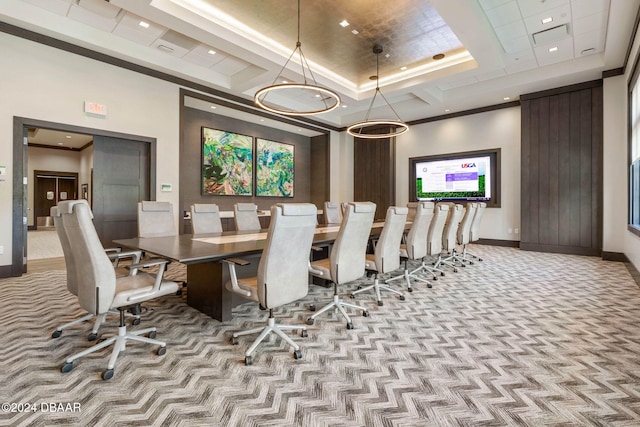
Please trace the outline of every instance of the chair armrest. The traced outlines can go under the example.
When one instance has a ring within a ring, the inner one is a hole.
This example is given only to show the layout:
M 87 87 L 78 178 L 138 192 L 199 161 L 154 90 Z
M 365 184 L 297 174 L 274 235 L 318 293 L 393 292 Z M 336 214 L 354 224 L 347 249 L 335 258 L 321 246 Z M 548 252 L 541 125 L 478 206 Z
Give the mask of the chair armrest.
M 123 259 L 131 259 L 133 264 L 139 263 L 142 257 L 142 251 L 122 251 L 121 248 L 117 248 L 118 250 L 111 253 L 107 252 L 109 259 L 114 263 L 114 267 L 117 268 L 119 265 L 119 261 Z
M 230 276 L 230 280 L 232 287 L 233 292 L 246 297 L 250 298 L 252 293 L 239 287 L 238 280 L 236 272 L 236 265 L 243 266 L 249 265 L 251 262 L 238 258 L 229 258 L 221 260 L 228 265 L 229 269 Z
M 323 248 L 318 246 L 312 245 L 311 248 L 313 251 L 322 251 L 323 249 Z
M 314 268 L 310 261 L 309 261 L 308 265 L 308 269 L 309 273 L 318 277 L 324 277 L 323 272 L 319 270 L 314 269 Z
M 122 251 L 122 248 L 120 247 L 114 247 L 112 248 L 104 248 L 104 250 L 107 254 L 112 253 L 118 253 Z
M 129 297 L 127 301 L 133 304 L 145 301 L 147 300 L 149 295 L 153 295 L 158 292 L 162 283 L 163 279 L 164 272 L 166 271 L 166 267 L 170 262 L 170 260 L 159 258 L 155 258 L 144 261 L 140 263 L 130 265 L 127 268 L 138 271 L 136 269 L 154 266 L 158 265 L 158 271 L 157 271 L 154 284 L 151 290 L 142 294 L 137 294 Z

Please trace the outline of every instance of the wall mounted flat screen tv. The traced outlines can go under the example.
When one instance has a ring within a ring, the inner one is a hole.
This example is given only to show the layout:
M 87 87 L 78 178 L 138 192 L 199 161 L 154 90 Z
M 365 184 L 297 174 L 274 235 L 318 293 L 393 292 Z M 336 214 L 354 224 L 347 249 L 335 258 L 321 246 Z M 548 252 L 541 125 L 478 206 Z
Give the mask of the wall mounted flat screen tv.
M 450 201 L 454 202 L 475 201 L 481 201 L 486 202 L 488 206 L 499 206 L 499 149 L 491 150 L 414 158 L 410 158 L 410 194 L 413 201 Z

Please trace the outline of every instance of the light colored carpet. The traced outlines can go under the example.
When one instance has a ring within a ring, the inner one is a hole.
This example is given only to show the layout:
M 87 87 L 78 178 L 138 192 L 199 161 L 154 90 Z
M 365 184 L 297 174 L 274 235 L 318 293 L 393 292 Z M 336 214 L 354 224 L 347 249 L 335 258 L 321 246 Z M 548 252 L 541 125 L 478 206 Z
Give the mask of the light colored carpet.
M 37 230 L 27 231 L 27 260 L 62 257 L 63 253 L 61 245 L 55 229 L 49 228 L 40 228 Z
M 85 340 L 91 325 L 87 324 L 66 330 L 58 340 L 49 337 L 55 326 L 82 314 L 74 298 L 65 291 L 65 272 L 32 273 L 19 278 L 0 280 L 0 403 L 80 403 L 78 412 L 0 412 L 0 425 L 24 426 L 75 425 L 110 426 L 454 426 L 640 426 L 640 290 L 623 263 L 607 262 L 597 258 L 526 252 L 517 249 L 474 245 L 472 250 L 486 260 L 435 281 L 431 290 L 417 283 L 404 302 L 385 294 L 384 306 L 378 307 L 370 294 L 360 295 L 355 300 L 368 308 L 372 317 L 353 316 L 355 329 L 347 331 L 343 320 L 334 314 L 322 316 L 309 329 L 308 338 L 297 337 L 305 356 L 298 361 L 278 338 L 259 346 L 252 367 L 243 364 L 243 353 L 253 338 L 242 338 L 236 347 L 228 342 L 233 331 L 254 326 L 266 320 L 267 314 L 251 302 L 235 308 L 233 321 L 218 323 L 186 305 L 184 296 L 168 296 L 146 305 L 154 310 L 144 314 L 140 327 L 158 326 L 158 338 L 168 341 L 167 355 L 157 356 L 151 346 L 133 342 L 119 359 L 113 380 L 99 379 L 109 357 L 106 350 L 77 361 L 72 372 L 63 375 L 59 370 L 66 356 L 92 345 Z M 309 302 L 329 301 L 332 291 L 312 285 L 309 297 L 277 311 L 278 321 L 304 325 Z M 116 319 L 112 318 L 101 332 L 114 332 Z

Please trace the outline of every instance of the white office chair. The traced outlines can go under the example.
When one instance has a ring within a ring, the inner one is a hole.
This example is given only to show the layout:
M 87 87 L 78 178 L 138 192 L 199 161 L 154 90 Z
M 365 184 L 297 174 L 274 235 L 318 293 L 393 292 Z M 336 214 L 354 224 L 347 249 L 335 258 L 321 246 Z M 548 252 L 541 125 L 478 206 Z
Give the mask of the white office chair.
M 431 275 L 433 280 L 437 280 L 437 273 L 444 277 L 446 272 L 438 267 L 441 261 L 442 245 L 442 237 L 445 224 L 449 211 L 449 204 L 444 203 L 435 204 L 427 235 L 427 254 L 422 260 L 420 267 L 412 272 L 414 274 L 420 271 Z M 427 262 L 427 257 L 434 257 L 435 261 L 431 264 Z
M 251 334 L 261 333 L 245 353 L 245 363 L 250 366 L 253 362 L 252 354 L 263 340 L 273 332 L 294 348 L 294 359 L 299 359 L 303 356 L 300 347 L 282 331 L 289 330 L 302 330 L 302 336 L 306 336 L 306 326 L 279 325 L 275 323 L 273 309 L 305 297 L 308 292 L 308 275 L 309 257 L 317 220 L 317 209 L 315 205 L 306 203 L 275 204 L 271 209 L 271 221 L 256 277 L 238 278 L 235 269 L 235 265 L 244 265 L 246 261 L 231 259 L 225 260 L 229 266 L 231 279 L 227 286 L 244 297 L 258 301 L 262 307 L 269 310 L 268 324 L 266 326 L 234 333 L 232 337 L 232 344 L 238 344 L 238 337 Z
M 486 206 L 486 202 L 479 202 L 475 216 L 474 216 L 470 231 L 470 242 L 478 241 L 480 237 L 479 232 L 480 225 Z M 467 255 L 478 260 L 478 261 L 482 261 L 482 258 L 467 251 L 465 251 L 465 255 Z
M 162 279 L 167 260 L 157 260 L 129 266 L 134 270 L 132 275 L 118 278 L 115 274 L 111 261 L 104 251 L 92 221 L 92 214 L 87 204 L 69 201 L 60 203 L 58 207 L 63 217 L 64 226 L 78 269 L 78 300 L 81 306 L 91 314 L 98 316 L 116 309 L 120 312 L 120 323 L 118 334 L 68 358 L 60 370 L 64 373 L 71 371 L 75 360 L 114 344 L 113 350 L 106 369 L 101 377 L 108 381 L 113 375 L 118 355 L 125 350 L 127 341 L 137 341 L 159 346 L 158 355 L 166 353 L 166 343 L 155 340 L 156 328 L 154 327 L 127 333 L 124 314 L 127 308 L 158 297 L 174 293 L 178 290 L 178 284 Z M 157 276 L 138 271 L 141 267 L 159 266 Z M 148 337 L 140 336 L 148 333 Z
M 235 226 L 237 231 L 259 231 L 261 227 L 257 212 L 257 205 L 253 203 L 236 203 L 234 206 L 234 218 Z
M 78 267 L 67 236 L 66 232 L 64 228 L 63 217 L 57 206 L 50 208 L 50 214 L 53 219 L 55 228 L 61 244 L 65 261 L 67 276 L 67 288 L 69 292 L 76 296 L 78 295 L 78 283 L 83 279 L 78 274 Z M 92 330 L 88 337 L 89 342 L 97 339 L 100 326 L 105 320 L 107 314 L 117 314 L 117 312 L 110 312 L 96 316 L 91 313 L 57 327 L 52 334 L 52 338 L 59 338 L 62 334 L 63 330 L 75 325 L 89 320 L 95 317 L 95 321 Z M 115 265 L 121 259 L 131 259 L 134 264 L 139 263 L 141 258 L 141 251 L 121 251 L 120 248 L 112 248 L 104 250 Z M 134 317 L 133 324 L 136 325 L 140 323 L 140 315 L 127 314 Z M 89 205 L 86 200 L 78 200 L 77 203 Z
M 450 208 L 443 232 L 442 239 L 442 249 L 447 253 L 446 257 L 439 256 L 435 266 L 437 268 L 441 266 L 448 266 L 452 268 L 454 272 L 458 271 L 455 263 L 454 252 L 456 243 L 458 227 L 464 213 L 464 207 L 460 204 L 449 203 Z
M 138 237 L 143 238 L 166 237 L 178 236 L 173 211 L 173 206 L 170 202 L 154 201 L 143 201 L 138 203 L 138 211 L 137 215 L 138 225 Z M 177 291 L 177 295 L 181 295 L 183 288 L 187 288 L 187 282 L 182 280 L 182 287 Z
M 458 227 L 456 243 L 460 246 L 462 246 L 462 251 L 459 253 L 455 247 L 452 255 L 455 262 L 459 262 L 462 267 L 466 266 L 465 261 L 473 265 L 473 261 L 467 258 L 466 246 L 470 241 L 471 228 L 473 220 L 477 212 L 478 204 L 474 202 L 467 203 L 464 215 Z
M 376 209 L 376 204 L 370 202 L 348 203 L 336 240 L 331 249 L 329 258 L 313 261 L 310 265 L 309 272 L 315 276 L 332 282 L 334 289 L 333 301 L 322 308 L 307 319 L 307 324 L 312 325 L 317 317 L 334 307 L 347 321 L 347 329 L 353 329 L 353 324 L 344 307 L 361 310 L 364 317 L 368 317 L 368 312 L 365 308 L 346 302 L 339 297 L 338 290 L 338 285 L 350 282 L 362 277 L 365 273 L 366 250 Z M 310 309 L 315 310 L 315 306 L 311 305 Z
M 190 206 L 192 233 L 194 235 L 212 233 L 218 233 L 223 231 L 218 204 L 194 204 Z
M 414 217 L 415 217 L 417 212 L 418 206 L 420 202 L 411 202 L 407 203 L 408 212 L 407 217 L 407 222 L 409 222 L 413 221 Z
M 381 298 L 381 290 L 385 290 L 398 295 L 401 300 L 405 300 L 405 296 L 400 292 L 384 284 L 379 283 L 378 275 L 396 270 L 400 267 L 400 246 L 406 222 L 408 208 L 404 207 L 388 207 L 384 226 L 374 250 L 374 254 L 367 254 L 365 264 L 365 269 L 374 273 L 374 281 L 372 285 L 360 288 L 351 293 L 351 297 L 363 292 L 373 289 L 379 306 L 383 305 Z
M 324 203 L 324 219 L 325 224 L 340 224 L 343 219 L 343 214 L 342 210 L 340 206 L 337 202 L 332 202 L 328 201 Z
M 422 260 L 427 254 L 427 234 L 433 213 L 434 204 L 431 202 L 418 202 L 416 205 L 411 227 L 404 243 L 400 244 L 400 255 L 404 265 L 404 270 L 403 274 L 386 280 L 386 284 L 396 280 L 405 279 L 406 284 L 409 292 L 413 291 L 411 283 L 411 279 L 427 284 L 428 289 L 432 287 L 431 283 L 415 274 L 422 270 L 422 266 L 410 272 L 408 268 L 408 260 Z

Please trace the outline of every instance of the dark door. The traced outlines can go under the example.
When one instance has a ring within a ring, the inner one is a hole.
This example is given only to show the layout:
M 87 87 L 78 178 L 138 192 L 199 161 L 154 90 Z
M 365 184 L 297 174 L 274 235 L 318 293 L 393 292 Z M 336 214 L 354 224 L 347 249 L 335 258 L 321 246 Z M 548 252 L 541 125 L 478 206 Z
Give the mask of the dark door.
M 37 176 L 37 182 L 34 188 L 34 225 L 38 226 L 38 218 L 49 217 L 50 215 L 50 208 L 57 204 L 56 195 L 56 187 L 57 177 L 47 177 Z
M 109 137 L 95 136 L 94 141 L 93 196 L 92 202 L 95 226 L 104 246 L 112 246 L 112 241 L 116 239 L 130 238 L 137 236 L 137 202 L 144 200 L 149 200 L 150 192 L 149 184 L 150 180 L 150 143 Z
M 78 199 L 77 190 L 77 184 L 75 178 L 63 177 L 58 177 L 58 192 L 57 196 L 59 201 L 68 200 L 74 200 Z

